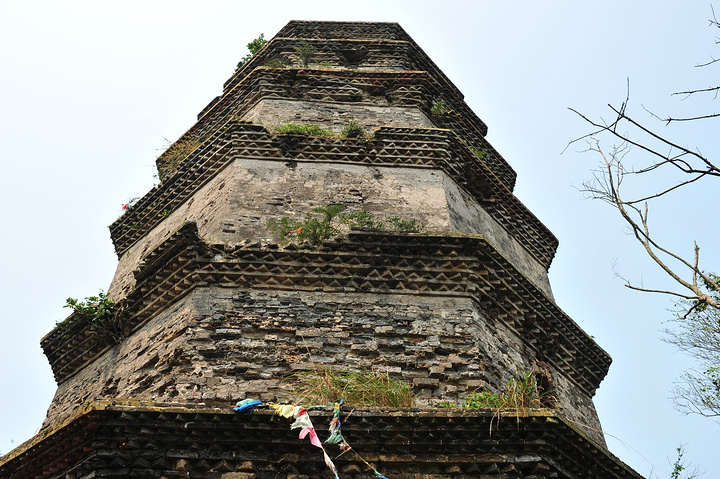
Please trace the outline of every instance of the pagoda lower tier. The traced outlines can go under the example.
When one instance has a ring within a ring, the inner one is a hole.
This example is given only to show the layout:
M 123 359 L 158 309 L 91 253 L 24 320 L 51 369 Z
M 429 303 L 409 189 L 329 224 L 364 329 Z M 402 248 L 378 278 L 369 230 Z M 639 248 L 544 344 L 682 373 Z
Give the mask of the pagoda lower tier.
M 106 331 L 73 316 L 42 341 L 59 385 L 45 425 L 60 423 L 86 402 L 101 397 L 113 397 L 224 404 L 244 396 L 279 402 L 295 399 L 293 373 L 320 368 L 379 371 L 408 382 L 421 402 L 457 401 L 476 390 L 500 390 L 518 370 L 545 370 L 554 403 L 566 417 L 587 428 L 587 434 L 600 444 L 604 444 L 592 398 L 611 360 L 582 330 L 479 235 L 450 235 L 396 234 L 378 231 L 355 231 L 317 247 L 252 243 L 235 246 L 209 245 L 200 238 L 195 223 L 188 223 L 150 254 L 135 274 L 136 287 L 119 305 L 115 323 Z

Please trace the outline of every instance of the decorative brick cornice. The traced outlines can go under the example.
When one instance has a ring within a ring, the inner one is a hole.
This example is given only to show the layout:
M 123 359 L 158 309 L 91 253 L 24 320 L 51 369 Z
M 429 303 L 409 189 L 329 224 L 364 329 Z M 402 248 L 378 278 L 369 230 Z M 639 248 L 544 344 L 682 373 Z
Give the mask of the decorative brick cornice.
M 610 357 L 570 318 L 518 271 L 480 235 L 403 235 L 380 232 L 354 231 L 347 237 L 327 242 L 317 249 L 292 246 L 285 248 L 257 243 L 236 246 L 208 245 L 198 237 L 196 224 L 189 223 L 147 256 L 136 273 L 136 288 L 122 303 L 122 329 L 129 332 L 137 329 L 156 313 L 163 310 L 195 288 L 212 285 L 222 287 L 351 293 L 438 295 L 470 297 L 479 303 L 490 319 L 501 322 L 517 334 L 542 360 L 552 363 L 591 397 L 610 367 Z M 42 345 L 58 382 L 64 381 L 112 346 L 112 337 L 99 341 L 94 329 L 80 324 L 68 342 L 66 329 L 56 328 L 42 340 Z
M 278 35 L 266 44 L 264 48 L 230 78 L 224 85 L 224 92 L 228 91 L 254 68 L 261 66 L 274 57 L 281 56 L 294 62 L 294 66 L 301 66 L 301 61 L 296 50 L 306 42 L 314 49 L 312 64 L 320 64 L 326 62 L 333 66 L 362 70 L 387 71 L 426 71 L 440 83 L 449 95 L 462 101 L 463 96 L 457 88 L 419 47 L 413 41 L 378 39 L 357 39 L 329 38 L 323 39 L 282 37 Z
M 102 471 L 103 477 L 177 477 L 217 477 L 219 473 L 236 471 L 233 477 L 250 477 L 261 472 L 285 475 L 298 472 L 315 476 L 326 472 L 320 451 L 297 438 L 297 432 L 289 429 L 290 420 L 279 419 L 266 409 L 257 409 L 245 414 L 237 414 L 227 407 L 140 403 L 129 401 L 100 400 L 89 404 L 84 412 L 62 427 L 32 440 L 0 459 L 0 476 L 15 479 L 64 477 L 70 471 L 84 477 Z M 389 477 L 407 479 L 429 474 L 442 478 L 475 476 L 504 478 L 509 476 L 605 479 L 641 479 L 639 475 L 604 449 L 596 445 L 563 418 L 548 410 L 500 413 L 493 411 L 359 408 L 343 410 L 343 434 L 356 451 L 334 459 L 341 475 L 372 474 L 363 459 Z M 331 408 L 310 413 L 320 436 L 332 417 Z M 326 446 L 334 457 L 336 446 Z
M 344 21 L 308 21 L 294 20 L 289 22 L 278 32 L 277 37 L 316 39 L 334 39 L 338 38 L 355 39 L 393 40 L 412 41 L 412 39 L 397 22 L 366 22 Z
M 306 41 L 317 51 L 313 63 L 327 62 L 331 64 L 340 66 L 341 70 L 325 69 L 314 70 L 319 74 L 332 74 L 336 71 L 347 71 L 361 74 L 373 74 L 386 73 L 402 77 L 412 74 L 423 73 L 433 79 L 433 83 L 437 88 L 434 101 L 442 100 L 447 108 L 458 112 L 484 137 L 487 133 L 487 125 L 465 104 L 463 95 L 422 50 L 412 41 L 344 39 L 316 39 L 284 38 L 277 35 L 255 56 L 229 79 L 224 85 L 223 95 L 212 102 L 203 112 L 198 120 L 205 121 L 211 111 L 217 112 L 222 110 L 228 99 L 239 96 L 244 88 L 241 84 L 258 68 L 263 67 L 270 59 L 280 56 L 288 58 L 295 58 L 297 54 L 294 50 Z M 365 55 L 361 64 L 346 66 L 343 51 L 363 51 Z M 514 184 L 515 174 L 507 163 L 504 164 L 511 181 L 508 185 L 511 189 Z M 300 69 L 296 65 L 289 70 L 314 71 L 311 69 Z

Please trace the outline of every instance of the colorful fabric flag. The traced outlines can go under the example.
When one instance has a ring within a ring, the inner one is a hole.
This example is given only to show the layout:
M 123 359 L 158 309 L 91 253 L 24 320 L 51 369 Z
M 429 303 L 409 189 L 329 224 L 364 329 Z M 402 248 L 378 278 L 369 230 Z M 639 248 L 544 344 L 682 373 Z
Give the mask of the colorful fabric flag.
M 274 404 L 272 403 L 268 405 L 275 411 L 275 413 L 283 417 L 288 418 L 292 417 L 294 415 L 296 407 L 299 409 L 299 407 L 295 406 L 291 405 L 286 405 Z
M 300 428 L 304 429 L 307 428 L 313 428 L 313 425 L 308 414 L 304 413 L 302 415 L 298 416 L 291 426 L 291 429 L 295 429 Z
M 306 427 L 301 430 L 299 435 L 299 439 L 304 439 L 309 433 L 311 444 L 322 449 L 322 444 L 319 439 L 315 430 L 313 427 Z
M 327 454 L 321 442 L 318 437 L 311 420 L 305 408 L 299 408 L 295 410 L 295 415 L 296 419 L 291 426 L 292 429 L 302 428 L 299 435 L 299 439 L 303 439 L 309 435 L 311 444 L 321 449 L 323 452 L 325 462 L 328 468 L 332 470 L 336 479 L 339 479 L 335 465 Z
M 243 412 L 250 409 L 254 408 L 255 406 L 262 405 L 262 401 L 250 399 L 244 399 L 244 400 L 237 402 L 235 408 L 234 406 L 234 411 L 239 412 Z
M 344 449 L 346 448 L 343 446 L 348 446 L 343 436 L 341 431 L 340 414 L 340 408 L 344 401 L 342 399 L 339 403 L 335 403 L 334 408 L 333 418 L 330 423 L 329 428 L 330 435 L 325 442 L 327 444 L 338 444 Z

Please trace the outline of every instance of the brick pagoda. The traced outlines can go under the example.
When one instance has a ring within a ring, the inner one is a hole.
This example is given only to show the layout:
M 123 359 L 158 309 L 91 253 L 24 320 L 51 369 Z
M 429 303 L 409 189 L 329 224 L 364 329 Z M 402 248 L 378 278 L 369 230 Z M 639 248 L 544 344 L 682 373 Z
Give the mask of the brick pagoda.
M 112 321 L 101 326 L 75 313 L 41 340 L 59 387 L 39 435 L 0 459 L 1 478 L 182 477 L 223 479 L 333 477 L 314 447 L 289 430 L 289 422 L 260 407 L 243 415 L 232 412 L 235 401 L 245 398 L 284 403 L 296 402 L 295 373 L 319 368 L 380 372 L 411 385 L 419 407 L 398 409 L 347 406 L 343 411 L 343 433 L 355 450 L 334 459 L 341 478 L 374 476 L 361 457 L 388 478 L 464 477 L 475 478 L 640 478 L 607 451 L 592 398 L 609 368 L 611 358 L 554 303 L 547 272 L 558 245 L 556 238 L 513 194 L 515 172 L 485 138 L 487 127 L 463 101 L 463 95 L 398 24 L 292 21 L 226 82 L 222 93 L 200 112 L 197 122 L 156 161 L 162 180 L 109 228 L 120 263 L 107 295 L 116 302 Z M 406 218 L 423 227 L 417 232 L 378 227 L 352 228 L 313 244 L 281 236 L 270 226 L 284 217 L 294 223 L 326 205 L 342 205 L 347 212 L 362 211 L 376 218 Z M 439 408 L 439 400 L 458 404 L 475 390 L 501 391 L 518 371 L 534 371 L 550 399 L 542 409 L 509 412 Z M 332 411 L 328 409 L 311 413 L 321 438 Z M 331 133 L 286 132 L 281 125 L 315 125 Z M 351 123 L 368 133 L 348 138 L 340 133 Z

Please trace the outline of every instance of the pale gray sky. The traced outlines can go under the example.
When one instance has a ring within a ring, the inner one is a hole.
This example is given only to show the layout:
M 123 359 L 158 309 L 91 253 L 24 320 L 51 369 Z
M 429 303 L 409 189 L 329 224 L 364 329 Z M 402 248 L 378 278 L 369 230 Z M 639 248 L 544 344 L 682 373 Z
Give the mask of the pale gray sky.
M 595 399 L 611 451 L 647 477 L 651 472 L 667 477 L 676 444 L 687 444 L 687 457 L 715 476 L 720 470 L 716 441 L 719 425 L 707 419 L 676 413 L 669 399 L 673 382 L 690 363 L 659 338 L 672 302 L 666 298 L 629 292 L 613 274 L 614 261 L 622 274 L 651 286 L 667 286 L 667 281 L 645 258 L 609 207 L 584 199 L 577 189 L 598 160 L 594 155 L 576 153 L 580 145 L 560 154 L 568 142 L 588 131 L 587 125 L 566 109 L 571 106 L 595 117 L 611 117 L 605 104 L 623 101 L 629 76 L 633 110 L 646 119 L 641 104 L 661 113 L 684 112 L 697 105 L 668 95 L 675 90 L 716 84 L 716 69 L 697 69 L 692 66 L 719 53 L 714 30 L 707 26 L 712 11 L 706 1 L 553 1 L 549 2 L 435 1 L 292 2 L 188 1 L 29 1 L 0 3 L 0 266 L 0 450 L 3 454 L 31 437 L 38 430 L 56 386 L 38 340 L 70 312 L 62 307 L 67 297 L 86 297 L 108 287 L 116 264 L 107 226 L 121 213 L 120 204 L 143 194 L 153 185 L 154 161 L 168 138 L 173 140 L 193 124 L 196 114 L 217 94 L 246 50 L 245 44 L 262 33 L 269 39 L 290 19 L 398 21 L 466 96 L 467 103 L 489 126 L 488 138 L 519 174 L 516 195 L 557 235 L 561 245 L 550 272 L 557 303 L 613 357 L 613 364 Z M 719 252 L 713 251 L 720 228 L 712 225 L 717 194 L 707 187 L 704 192 L 689 192 L 654 213 L 657 231 L 670 244 L 690 252 L 694 238 L 700 243 L 708 270 L 718 271 Z M 705 154 L 718 156 L 717 122 L 667 129 L 683 144 L 700 146 Z M 708 98 L 703 102 L 711 109 L 717 106 Z

